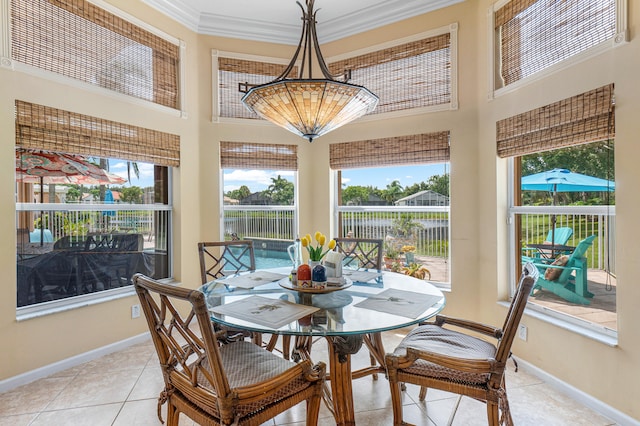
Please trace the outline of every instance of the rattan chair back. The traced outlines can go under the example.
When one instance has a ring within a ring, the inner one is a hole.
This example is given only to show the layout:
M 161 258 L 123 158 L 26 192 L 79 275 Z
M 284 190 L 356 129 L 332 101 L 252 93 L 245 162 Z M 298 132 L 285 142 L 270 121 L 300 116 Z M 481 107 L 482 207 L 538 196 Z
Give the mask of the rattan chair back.
M 364 269 L 372 269 L 381 270 L 382 266 L 383 250 L 383 239 L 343 238 L 335 238 L 336 244 L 335 250 L 345 255 L 345 258 L 343 262 L 343 266 L 348 267 L 356 267 Z
M 487 404 L 488 424 L 492 426 L 504 424 L 513 425 L 513 421 L 510 413 L 505 384 L 505 369 L 520 320 L 522 316 L 530 293 L 538 278 L 538 271 L 533 264 L 529 263 L 523 266 L 523 273 L 509 308 L 502 329 L 463 319 L 454 318 L 438 315 L 435 322 L 420 325 L 410 332 L 402 341 L 392 354 L 387 354 L 385 359 L 391 390 L 395 426 L 403 424 L 402 411 L 401 383 L 411 383 L 421 386 L 420 399 L 424 400 L 427 388 L 434 388 L 474 398 Z M 469 331 L 496 339 L 496 344 L 467 333 L 444 327 L 444 324 Z
M 255 271 L 256 267 L 253 241 L 249 240 L 236 240 L 234 241 L 204 242 L 198 242 L 198 248 L 200 263 L 202 284 L 222 277 L 226 275 L 247 271 Z
M 314 365 L 308 360 L 297 363 L 290 362 L 249 342 L 243 341 L 220 345 L 206 306 L 204 294 L 200 291 L 164 284 L 137 273 L 133 281 L 155 346 L 164 379 L 164 389 L 159 397 L 158 416 L 163 403 L 168 402 L 167 421 L 169 426 L 178 425 L 179 416 L 182 412 L 198 424 L 245 425 L 260 425 L 282 412 L 303 401 L 307 401 L 307 424 L 317 424 L 325 371 L 325 365 L 321 363 Z

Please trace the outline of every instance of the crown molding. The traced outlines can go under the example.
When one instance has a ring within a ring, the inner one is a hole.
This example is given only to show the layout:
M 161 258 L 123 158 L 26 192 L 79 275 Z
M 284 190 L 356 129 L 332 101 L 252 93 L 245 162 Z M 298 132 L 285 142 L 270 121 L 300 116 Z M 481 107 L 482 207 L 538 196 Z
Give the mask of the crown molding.
M 188 28 L 200 34 L 292 45 L 297 45 L 300 37 L 301 24 L 297 19 L 289 24 L 285 24 L 264 20 L 210 13 L 198 11 L 181 0 L 142 0 L 148 5 L 156 9 L 184 25 Z M 466 0 L 389 0 L 383 1 L 379 0 L 366 8 L 351 13 L 341 14 L 334 18 L 322 19 L 322 14 L 319 15 L 318 34 L 321 43 L 326 43 L 439 9 L 461 2 Z

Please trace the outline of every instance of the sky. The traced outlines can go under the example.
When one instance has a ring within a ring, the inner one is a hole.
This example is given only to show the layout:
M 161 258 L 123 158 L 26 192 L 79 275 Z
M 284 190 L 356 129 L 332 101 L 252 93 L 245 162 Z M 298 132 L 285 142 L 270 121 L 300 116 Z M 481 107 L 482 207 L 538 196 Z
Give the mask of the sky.
M 342 184 L 348 186 L 372 186 L 383 189 L 394 180 L 398 180 L 403 188 L 416 183 L 426 181 L 433 175 L 441 175 L 449 172 L 449 166 L 444 164 L 427 165 L 357 169 L 349 169 L 342 172 Z M 236 189 L 243 185 L 248 186 L 252 192 L 264 191 L 278 175 L 288 180 L 293 180 L 293 171 L 261 170 L 226 170 L 224 174 L 224 193 Z M 141 175 L 137 179 L 132 169 L 131 182 L 123 185 L 143 187 L 153 186 L 153 165 L 146 163 L 137 163 Z M 127 161 L 115 160 L 110 160 L 109 171 L 126 179 L 127 175 Z
M 433 175 L 441 175 L 449 171 L 449 167 L 442 164 L 395 167 L 389 167 L 369 169 L 359 169 L 343 170 L 342 175 L 342 183 L 348 186 L 372 186 L 383 189 L 394 180 L 398 180 L 403 187 L 409 186 L 415 183 L 426 181 Z M 271 178 L 275 178 L 279 175 L 288 180 L 293 180 L 293 171 L 245 170 L 227 170 L 224 174 L 224 193 L 236 189 L 243 185 L 248 186 L 252 192 L 262 191 L 268 187 L 272 182 Z

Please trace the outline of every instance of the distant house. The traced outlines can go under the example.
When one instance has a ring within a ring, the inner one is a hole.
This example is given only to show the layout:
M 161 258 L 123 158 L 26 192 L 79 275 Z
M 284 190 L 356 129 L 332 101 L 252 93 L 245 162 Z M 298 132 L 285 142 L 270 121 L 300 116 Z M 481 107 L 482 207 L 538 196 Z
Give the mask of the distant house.
M 224 197 L 224 201 L 223 201 L 225 205 L 235 205 L 239 204 L 239 200 L 229 197 L 225 195 Z
M 262 192 L 255 192 L 240 200 L 239 205 L 271 205 L 271 199 L 263 194 Z
M 431 190 L 424 190 L 411 195 L 400 199 L 395 202 L 395 205 L 402 206 L 445 206 L 449 205 L 449 197 L 438 193 Z
M 369 194 L 369 196 L 366 202 L 362 203 L 357 203 L 353 201 L 349 201 L 346 205 L 360 205 L 375 206 L 379 206 L 388 205 L 387 201 L 374 194 Z

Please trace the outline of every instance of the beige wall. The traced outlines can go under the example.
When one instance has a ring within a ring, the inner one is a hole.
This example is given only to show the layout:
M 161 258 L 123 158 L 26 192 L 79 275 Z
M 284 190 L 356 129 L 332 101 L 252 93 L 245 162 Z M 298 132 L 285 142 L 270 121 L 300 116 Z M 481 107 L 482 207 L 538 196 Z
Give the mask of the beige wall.
M 451 272 L 453 291 L 447 295 L 447 314 L 467 316 L 488 323 L 501 324 L 506 309 L 496 303 L 507 295 L 506 162 L 495 157 L 495 121 L 614 81 L 616 88 L 616 159 L 619 347 L 613 348 L 525 315 L 524 321 L 529 328 L 528 342 L 517 341 L 513 350 L 517 356 L 634 418 L 640 418 L 636 398 L 639 381 L 630 379 L 640 373 L 640 339 L 637 325 L 640 315 L 633 303 L 640 300 L 640 287 L 632 284 L 638 266 L 640 233 L 634 222 L 640 208 L 640 202 L 634 193 L 640 172 L 634 161 L 638 157 L 634 139 L 640 125 L 634 114 L 640 109 L 640 89 L 633 78 L 640 66 L 640 44 L 634 39 L 640 19 L 640 10 L 630 5 L 631 43 L 492 101 L 487 101 L 487 52 L 486 14 L 490 0 L 471 1 L 323 46 L 325 58 L 458 22 L 459 110 L 353 123 L 318 139 L 312 143 L 269 124 L 244 125 L 211 122 L 211 49 L 289 58 L 293 47 L 195 35 L 139 2 L 116 0 L 109 2 L 186 42 L 187 118 L 180 118 L 142 108 L 117 98 L 107 97 L 0 68 L 0 217 L 14 217 L 13 150 L 14 142 L 13 103 L 16 98 L 181 135 L 181 168 L 174 174 L 175 232 L 175 277 L 191 288 L 198 283 L 196 241 L 219 238 L 219 177 L 218 156 L 220 140 L 297 144 L 299 148 L 300 233 L 313 233 L 316 229 L 331 234 L 329 147 L 331 143 L 442 130 L 451 130 Z M 0 354 L 0 381 L 84 352 L 140 334 L 146 329 L 142 319 L 130 320 L 131 297 L 19 323 L 15 319 L 15 224 L 11 219 L 0 222 L 0 268 L 7 272 L 6 285 L 0 287 L 0 339 L 5 343 Z

